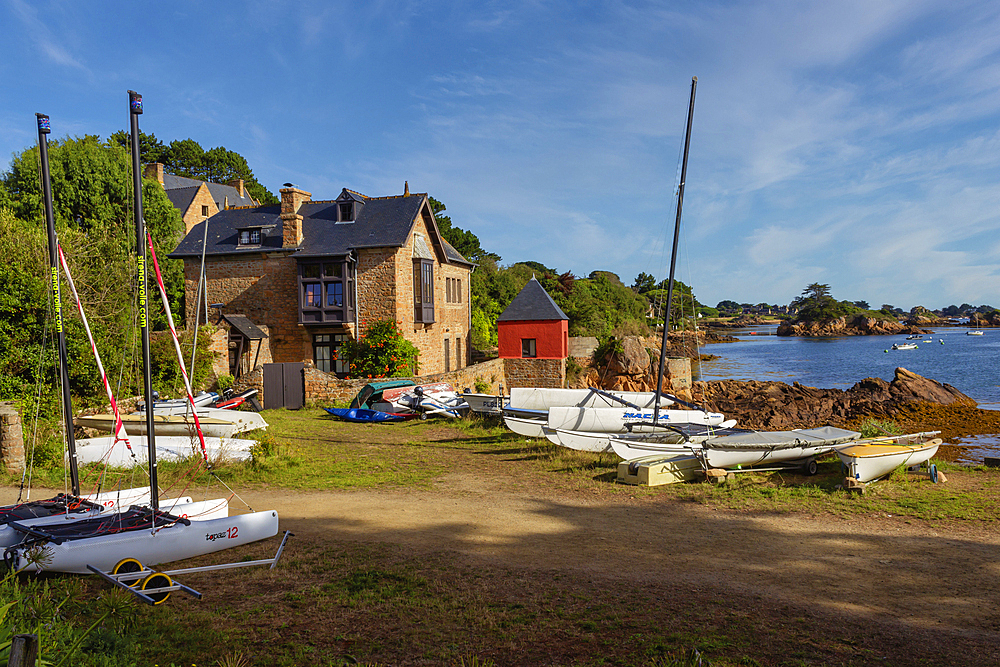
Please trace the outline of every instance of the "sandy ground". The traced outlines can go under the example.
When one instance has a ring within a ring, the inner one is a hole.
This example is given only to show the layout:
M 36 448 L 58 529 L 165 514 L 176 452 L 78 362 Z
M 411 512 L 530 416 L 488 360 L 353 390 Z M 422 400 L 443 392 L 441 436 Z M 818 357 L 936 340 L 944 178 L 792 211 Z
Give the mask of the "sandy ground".
M 458 473 L 442 478 L 433 491 L 249 492 L 240 494 L 254 509 L 278 509 L 282 528 L 296 533 L 288 552 L 294 554 L 295 544 L 341 545 L 347 542 L 400 545 L 414 554 L 447 551 L 466 561 L 583 577 L 610 577 L 620 584 L 623 596 L 649 585 L 687 595 L 711 594 L 777 610 L 811 609 L 856 628 L 867 623 L 896 629 L 901 637 L 955 638 L 976 647 L 976 660 L 954 664 L 1000 664 L 1000 530 L 990 524 L 943 531 L 885 514 L 849 519 L 778 514 L 748 515 L 684 502 L 628 498 L 587 497 L 586 492 L 567 493 L 534 489 L 522 494 L 473 475 Z M 2 489 L 0 503 L 13 501 L 17 490 Z
M 623 579 L 623 592 L 647 582 L 683 583 L 694 589 L 715 589 L 792 604 L 806 604 L 859 617 L 893 618 L 904 624 L 994 634 L 1000 630 L 1000 533 L 992 526 L 975 534 L 947 534 L 886 515 L 849 520 L 781 515 L 751 516 L 690 504 L 574 499 L 515 495 L 458 477 L 447 480 L 447 492 L 372 492 L 242 494 L 256 509 L 277 508 L 284 528 L 294 531 L 297 540 L 392 543 L 419 550 L 449 550 L 477 559 L 518 567 L 612 574 Z M 996 635 L 1000 663 L 1000 633 Z

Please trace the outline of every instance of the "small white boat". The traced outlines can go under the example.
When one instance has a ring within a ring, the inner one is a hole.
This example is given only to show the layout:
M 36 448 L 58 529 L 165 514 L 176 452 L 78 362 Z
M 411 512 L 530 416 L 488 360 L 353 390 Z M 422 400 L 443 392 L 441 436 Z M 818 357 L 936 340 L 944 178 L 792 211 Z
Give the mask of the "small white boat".
M 867 482 L 881 478 L 902 465 L 916 465 L 924 463 L 934 456 L 942 442 L 941 438 L 934 438 L 940 431 L 934 431 L 898 436 L 892 436 L 864 439 L 837 449 L 837 453 L 848 470 L 848 476 L 861 482 Z
M 386 389 L 382 392 L 382 400 L 372 404 L 372 410 L 394 414 L 402 414 L 417 412 L 427 416 L 442 416 L 452 418 L 460 417 L 469 407 L 465 400 L 454 389 L 450 384 L 443 382 L 423 385 L 398 387 Z
M 896 350 L 903 350 L 918 349 L 918 345 L 911 343 L 898 343 L 892 345 L 891 349 Z
M 473 412 L 498 416 L 503 414 L 503 408 L 509 401 L 509 397 L 505 397 L 501 395 L 495 395 L 467 392 L 463 392 L 462 397 Z
M 116 443 L 113 436 L 77 439 L 77 459 L 80 464 L 100 463 L 113 467 L 129 467 L 135 464 L 146 464 L 148 460 L 148 444 L 146 436 L 131 436 L 130 442 L 135 458 L 122 441 Z M 258 443 L 252 440 L 205 436 L 205 443 L 207 456 L 209 461 L 227 460 L 232 461 L 248 460 L 251 455 L 251 448 Z M 156 460 L 185 460 L 193 456 L 202 457 L 201 446 L 198 437 L 180 436 L 156 436 Z
M 748 432 L 706 439 L 701 442 L 667 443 L 652 442 L 650 438 L 644 441 L 630 440 L 613 435 L 610 439 L 613 449 L 622 459 L 629 460 L 647 456 L 690 453 L 700 457 L 707 468 L 731 468 L 739 466 L 748 466 L 771 462 L 782 462 L 809 459 L 834 450 L 836 446 L 858 439 L 861 433 L 827 426 L 821 428 L 765 432 Z
M 907 340 L 913 340 L 922 339 L 924 335 L 918 334 L 911 334 L 906 337 Z
M 968 331 L 967 330 L 966 335 L 975 336 L 983 336 L 984 332 L 981 330 L 971 330 L 973 331 Z
M 260 414 L 256 412 L 233 409 L 227 409 L 200 407 L 195 411 L 203 428 L 203 433 L 208 434 L 204 427 L 206 419 L 218 420 L 233 423 L 233 428 L 232 434 L 241 433 L 259 429 L 266 430 L 268 424 Z M 190 405 L 185 402 L 180 404 L 173 404 L 162 407 L 158 404 L 154 404 L 154 415 L 164 415 L 184 416 L 190 414 Z M 144 415 L 144 411 L 140 410 L 137 414 Z M 157 435 L 161 432 L 157 426 Z
M 154 428 L 157 435 L 174 436 L 188 436 L 196 434 L 195 419 L 189 415 L 164 415 L 154 414 Z M 234 422 L 211 418 L 202 419 L 199 415 L 198 419 L 203 435 L 227 438 L 233 435 L 235 428 Z M 74 420 L 76 425 L 101 431 L 112 432 L 115 425 L 115 417 L 110 413 L 78 417 Z M 138 414 L 120 415 L 126 432 L 130 435 L 145 435 L 147 428 L 145 413 Z

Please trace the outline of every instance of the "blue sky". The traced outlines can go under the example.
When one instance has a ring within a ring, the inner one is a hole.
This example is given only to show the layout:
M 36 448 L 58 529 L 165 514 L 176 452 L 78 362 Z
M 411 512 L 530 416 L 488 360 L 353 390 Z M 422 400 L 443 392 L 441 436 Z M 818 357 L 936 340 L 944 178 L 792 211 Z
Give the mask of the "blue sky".
M 596 269 L 614 271 L 629 285 L 640 271 L 665 278 L 674 216 L 673 200 L 692 74 L 699 80 L 677 273 L 706 305 L 721 301 L 787 303 L 812 282 L 828 283 L 835 298 L 934 308 L 963 303 L 1000 305 L 1000 4 L 987 2 L 901 0 L 804 2 L 435 2 L 103 2 L 0 0 L 0 169 L 35 140 L 34 112 L 50 114 L 54 136 L 110 133 L 127 127 L 127 88 L 144 94 L 143 130 L 165 141 L 191 137 L 207 148 L 221 145 L 245 155 L 259 180 L 272 191 L 291 181 L 321 199 L 335 198 L 344 186 L 371 196 L 401 194 L 404 182 L 445 202 L 455 225 L 471 230 L 507 264 L 530 259 L 582 276 Z

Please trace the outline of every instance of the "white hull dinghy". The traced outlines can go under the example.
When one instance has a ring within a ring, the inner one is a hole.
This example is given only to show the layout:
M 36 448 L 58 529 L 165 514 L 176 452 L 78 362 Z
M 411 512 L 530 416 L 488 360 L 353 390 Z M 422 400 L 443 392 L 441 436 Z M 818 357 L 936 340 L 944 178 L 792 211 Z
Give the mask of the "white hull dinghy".
M 207 456 L 209 461 L 245 461 L 251 457 L 251 449 L 257 441 L 243 439 L 204 437 L 205 453 L 202 452 L 199 439 L 185 436 L 158 436 L 155 440 L 157 460 L 183 461 L 190 458 Z M 99 463 L 113 467 L 129 467 L 135 464 L 146 464 L 148 460 L 148 443 L 145 436 L 135 436 L 130 439 L 135 457 L 134 459 L 125 446 L 115 444 L 113 435 L 77 440 L 77 456 L 80 464 Z
M 259 429 L 266 430 L 268 424 L 260 414 L 256 412 L 230 409 L 198 407 L 196 413 L 202 426 L 203 433 L 211 435 L 205 427 L 206 419 L 216 420 L 233 423 L 233 429 L 230 435 Z M 190 405 L 172 405 L 162 408 L 154 403 L 154 415 L 167 415 L 182 416 L 190 414 Z M 140 410 L 137 414 L 144 415 L 144 411 Z M 157 434 L 162 433 L 157 427 Z
M 195 420 L 189 415 L 161 415 L 154 413 L 153 418 L 156 435 L 177 436 L 189 436 L 196 433 Z M 233 422 L 214 419 L 202 419 L 199 415 L 198 419 L 203 433 L 209 436 L 227 438 L 232 436 L 235 426 Z M 115 427 L 115 416 L 108 413 L 75 418 L 76 425 L 101 431 L 113 432 Z M 126 432 L 130 435 L 145 435 L 147 431 L 146 414 L 142 413 L 120 416 Z
M 625 460 L 660 454 L 693 453 L 701 457 L 705 466 L 709 468 L 727 468 L 756 465 L 768 462 L 786 462 L 812 458 L 833 451 L 836 446 L 858 439 L 861 433 L 828 426 L 812 429 L 799 429 L 787 431 L 752 432 L 707 439 L 699 443 L 655 443 L 634 441 L 612 436 L 611 443 L 614 451 Z
M 918 345 L 911 343 L 898 343 L 892 345 L 891 349 L 896 350 L 905 350 L 918 349 Z
M 418 412 L 425 416 L 440 416 L 452 418 L 461 417 L 470 407 L 450 384 L 443 382 L 430 384 L 386 389 L 382 393 L 382 401 L 372 403 L 372 409 L 382 412 L 400 414 Z
M 966 332 L 966 335 L 975 336 L 983 336 L 984 332 L 981 330 L 972 330 L 974 331 L 970 331 Z
M 848 476 L 860 482 L 867 482 L 881 478 L 902 465 L 914 466 L 926 462 L 935 455 L 942 442 L 941 438 L 934 438 L 940 431 L 933 431 L 899 436 L 892 436 L 864 439 L 837 449 L 838 455 L 848 471 Z
M 498 416 L 502 416 L 504 407 L 509 401 L 509 397 L 505 397 L 501 395 L 495 395 L 467 392 L 463 392 L 462 397 L 473 412 Z

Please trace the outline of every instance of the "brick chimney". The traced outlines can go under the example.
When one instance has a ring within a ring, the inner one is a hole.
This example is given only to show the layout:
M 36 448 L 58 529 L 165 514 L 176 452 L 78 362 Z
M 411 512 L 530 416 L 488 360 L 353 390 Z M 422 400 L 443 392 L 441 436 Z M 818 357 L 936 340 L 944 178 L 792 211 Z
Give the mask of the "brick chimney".
M 300 245 L 303 239 L 302 226 L 303 216 L 297 214 L 302 203 L 311 201 L 311 193 L 290 186 L 280 189 L 281 201 L 281 217 L 283 224 L 283 247 L 296 247 Z
M 149 163 L 144 166 L 144 176 L 147 178 L 156 179 L 162 187 L 164 184 L 164 165 L 161 163 Z
M 244 179 L 237 179 L 232 181 L 227 182 L 226 185 L 233 187 L 238 191 L 240 197 L 242 198 L 246 196 L 245 194 Z

